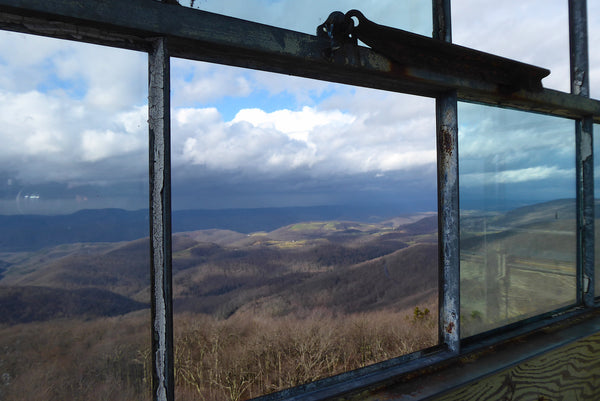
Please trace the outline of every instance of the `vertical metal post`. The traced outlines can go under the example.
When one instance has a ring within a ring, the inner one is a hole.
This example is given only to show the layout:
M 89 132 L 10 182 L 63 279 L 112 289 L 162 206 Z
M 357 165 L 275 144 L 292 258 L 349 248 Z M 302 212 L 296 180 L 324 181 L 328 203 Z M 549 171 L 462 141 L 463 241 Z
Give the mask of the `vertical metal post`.
M 456 91 L 452 91 L 436 99 L 436 127 L 438 178 L 438 210 L 439 288 L 439 340 L 441 344 L 445 344 L 451 352 L 458 353 L 460 349 L 460 267 L 459 242 L 458 149 L 457 95 Z M 450 0 L 433 0 L 433 35 L 435 39 L 451 42 L 451 27 Z
M 589 97 L 589 69 L 588 46 L 587 17 L 587 0 L 569 0 L 569 29 L 570 51 L 571 89 L 572 94 Z
M 577 300 L 590 308 L 594 303 L 595 272 L 594 261 L 594 174 L 593 151 L 593 119 L 588 117 L 575 121 L 576 143 L 576 183 L 577 187 L 576 196 L 577 222 Z M 571 93 L 580 96 L 589 97 L 589 73 L 587 15 L 587 7 L 586 0 L 569 0 L 569 27 L 570 49 Z
M 165 37 L 154 40 L 149 57 L 149 158 L 150 180 L 150 211 L 151 288 L 152 340 L 152 394 L 154 401 L 174 401 L 173 333 L 172 310 L 171 210 L 170 159 L 170 64 Z
M 452 41 L 451 32 L 451 7 L 450 0 L 432 0 L 433 14 L 433 38 L 436 39 L 451 43 Z

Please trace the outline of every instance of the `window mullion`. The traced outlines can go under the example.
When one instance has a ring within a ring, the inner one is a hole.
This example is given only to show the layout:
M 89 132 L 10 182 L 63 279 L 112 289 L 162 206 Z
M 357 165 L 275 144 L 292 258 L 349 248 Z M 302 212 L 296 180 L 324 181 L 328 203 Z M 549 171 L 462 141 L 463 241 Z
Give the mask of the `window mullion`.
M 593 144 L 593 118 L 585 118 L 576 121 L 576 137 L 577 201 L 577 226 L 578 256 L 577 260 L 578 268 L 578 300 L 590 307 L 594 305 L 595 273 L 595 243 L 594 222 L 595 218 Z
M 152 352 L 152 396 L 154 401 L 174 401 L 173 325 L 172 316 L 171 204 L 170 161 L 170 62 L 165 38 L 159 38 L 154 41 L 152 50 L 149 54 L 149 137 L 150 207 L 149 214 L 150 218 L 151 276 Z
M 577 279 L 578 301 L 583 303 L 587 306 L 593 306 L 594 302 L 595 275 L 594 256 L 594 179 L 593 148 L 593 120 L 590 116 L 576 121 L 576 133 L 577 215 L 577 247 L 578 251 L 577 266 L 578 270 Z M 589 67 L 587 21 L 587 0 L 569 0 L 570 69 L 571 73 L 571 94 L 589 98 Z
M 458 134 L 457 111 L 457 96 L 456 91 L 452 91 L 436 99 L 436 127 L 438 178 L 438 226 L 439 238 L 438 242 L 439 262 L 439 324 L 439 341 L 452 352 L 458 353 L 460 349 L 460 298 L 459 245 L 458 162 Z M 450 0 L 433 0 L 433 34 L 435 39 L 451 42 L 451 25 Z

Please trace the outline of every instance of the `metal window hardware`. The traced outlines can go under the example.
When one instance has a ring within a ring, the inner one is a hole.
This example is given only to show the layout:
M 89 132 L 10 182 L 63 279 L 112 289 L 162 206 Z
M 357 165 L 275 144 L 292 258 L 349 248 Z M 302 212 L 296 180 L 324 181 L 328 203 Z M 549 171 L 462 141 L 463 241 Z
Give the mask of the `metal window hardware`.
M 550 74 L 550 70 L 468 48 L 394 28 L 377 24 L 366 18 L 363 13 L 357 10 L 351 10 L 344 14 L 339 11 L 332 12 L 323 24 L 317 26 L 317 36 L 330 38 L 331 42 L 329 54 L 338 50 L 345 44 L 349 43 L 355 45 L 360 40 L 377 52 L 391 59 L 400 68 L 415 68 L 428 69 L 433 73 L 450 74 L 459 78 L 470 79 L 474 77 L 497 84 L 502 92 L 511 93 L 521 89 L 539 93 L 543 88 L 541 80 Z

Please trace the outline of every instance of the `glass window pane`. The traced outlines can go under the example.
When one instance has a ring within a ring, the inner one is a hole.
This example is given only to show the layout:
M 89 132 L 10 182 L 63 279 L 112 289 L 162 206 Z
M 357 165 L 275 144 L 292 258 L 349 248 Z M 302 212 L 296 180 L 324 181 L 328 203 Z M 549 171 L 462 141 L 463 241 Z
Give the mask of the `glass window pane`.
M 600 41 L 600 2 L 596 1 L 587 1 L 588 11 L 588 43 L 590 75 L 590 96 L 596 99 L 600 98 L 600 50 L 597 45 Z
M 215 65 L 172 60 L 173 120 L 173 246 L 175 334 L 177 399 L 226 400 L 232 387 L 243 400 L 381 361 L 437 343 L 437 220 L 434 100 Z
M 543 86 L 567 92 L 570 91 L 568 3 L 561 0 L 509 0 L 493 2 L 469 0 L 452 0 L 452 26 L 454 43 L 549 69 L 552 73 L 543 80 Z
M 148 376 L 150 338 L 148 228 L 147 216 L 148 168 L 146 93 L 146 58 L 144 54 L 3 32 L 0 36 L 0 154 L 0 347 L 2 351 L 0 377 L 0 398 L 10 400 L 150 400 Z
M 379 24 L 387 25 L 406 30 L 427 36 L 431 36 L 432 30 L 432 8 L 431 3 L 418 0 L 395 1 L 391 0 L 364 1 L 358 0 L 346 0 L 342 2 L 331 0 L 307 0 L 303 1 L 285 0 L 179 0 L 180 4 L 187 6 L 191 4 L 194 8 L 292 30 L 315 35 L 317 26 L 323 23 L 332 11 L 346 12 L 352 9 L 357 9 L 363 12 L 366 18 Z
M 574 122 L 570 120 L 484 106 L 459 103 L 459 129 L 461 264 L 461 312 L 463 335 L 467 336 L 574 303 L 576 298 L 575 279 L 576 254 Z

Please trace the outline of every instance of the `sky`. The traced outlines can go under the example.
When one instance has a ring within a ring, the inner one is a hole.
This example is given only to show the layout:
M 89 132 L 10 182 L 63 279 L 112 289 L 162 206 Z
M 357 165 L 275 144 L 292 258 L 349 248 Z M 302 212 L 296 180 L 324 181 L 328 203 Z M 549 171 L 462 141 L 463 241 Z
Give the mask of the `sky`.
M 178 209 L 352 204 L 379 207 L 394 205 L 401 211 L 435 211 L 436 203 L 435 103 L 431 99 L 217 65 L 173 59 L 171 64 L 173 208 Z M 147 55 L 140 53 L 0 31 L 0 214 L 69 213 L 79 209 L 111 207 L 138 209 L 147 208 Z M 572 121 L 464 104 L 459 109 L 461 172 L 461 202 L 484 195 L 525 203 L 574 196 Z M 544 0 L 489 2 L 469 0 L 452 0 L 453 42 L 550 69 L 553 73 L 542 82 L 547 88 L 569 91 L 567 4 L 563 0 Z M 193 7 L 312 34 L 331 11 L 358 8 L 371 20 L 426 35 L 431 35 L 431 2 L 419 0 L 386 1 L 196 0 Z M 600 4 L 589 1 L 590 44 L 600 41 Z M 590 52 L 592 97 L 600 97 L 600 52 Z

